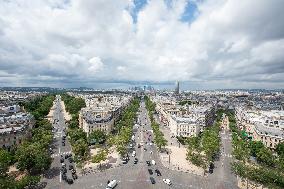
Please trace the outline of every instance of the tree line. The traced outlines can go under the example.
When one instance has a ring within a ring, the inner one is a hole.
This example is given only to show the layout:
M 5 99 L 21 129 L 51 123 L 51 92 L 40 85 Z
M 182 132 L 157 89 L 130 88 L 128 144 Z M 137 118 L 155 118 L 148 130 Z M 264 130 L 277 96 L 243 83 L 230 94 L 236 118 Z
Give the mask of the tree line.
M 195 136 L 188 137 L 183 139 L 183 144 L 184 142 L 187 146 L 187 160 L 191 162 L 195 165 L 204 168 L 202 169 L 207 169 L 211 162 L 212 164 L 218 155 L 220 151 L 220 144 L 221 142 L 219 134 L 221 121 L 221 117 L 220 114 L 222 113 L 217 111 L 217 117 L 213 125 L 207 128 L 201 133 L 199 135 Z
M 67 113 L 68 111 L 71 115 L 71 119 L 68 123 L 67 121 L 68 127 L 68 128 L 67 132 L 70 143 L 72 147 L 72 151 L 75 155 L 74 159 L 76 162 L 80 162 L 87 159 L 89 154 L 88 141 L 87 136 L 83 129 L 79 128 L 79 120 L 78 122 L 79 116 L 79 111 L 86 106 L 84 99 L 80 98 L 78 98 L 69 95 L 65 93 L 61 94 L 61 98 L 64 102 Z
M 155 103 L 152 102 L 148 96 L 144 96 L 145 103 L 148 114 L 150 118 L 151 124 L 151 126 L 153 130 L 154 136 L 154 140 L 159 150 L 160 150 L 167 145 L 167 141 L 164 137 L 164 135 L 159 129 L 159 124 L 155 121 L 154 117 L 155 107 L 156 107 Z

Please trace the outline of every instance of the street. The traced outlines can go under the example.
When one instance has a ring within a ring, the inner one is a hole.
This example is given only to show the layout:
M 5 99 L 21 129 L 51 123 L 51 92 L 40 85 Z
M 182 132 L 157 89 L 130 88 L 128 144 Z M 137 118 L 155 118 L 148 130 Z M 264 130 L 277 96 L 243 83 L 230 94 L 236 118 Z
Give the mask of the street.
M 68 169 L 69 168 L 69 164 L 68 159 L 65 159 L 65 155 L 70 154 L 71 154 L 71 146 L 67 138 L 64 141 L 63 136 L 66 136 L 65 129 L 66 131 L 66 126 L 63 113 L 62 111 L 61 102 L 60 104 L 61 99 L 59 95 L 57 95 L 55 101 L 54 101 L 53 124 L 52 122 L 54 136 L 52 145 L 51 146 L 52 150 L 52 154 L 51 156 L 53 159 L 50 169 L 45 172 L 42 182 L 46 182 L 47 184 L 46 188 L 62 188 L 62 186 L 69 185 L 63 180 L 62 179 L 62 174 L 60 170 L 62 164 L 61 164 L 60 160 L 62 154 L 65 163 L 67 167 L 67 177 L 72 178 L 71 173 Z

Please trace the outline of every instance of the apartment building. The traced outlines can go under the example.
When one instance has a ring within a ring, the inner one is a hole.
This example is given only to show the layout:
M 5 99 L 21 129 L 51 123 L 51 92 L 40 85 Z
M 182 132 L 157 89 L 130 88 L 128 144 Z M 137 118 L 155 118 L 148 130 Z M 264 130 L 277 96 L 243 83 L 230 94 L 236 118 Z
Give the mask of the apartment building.
M 283 142 L 284 140 L 284 111 L 278 110 L 270 110 L 266 111 L 254 109 L 254 110 L 244 107 L 239 107 L 237 108 L 236 109 L 236 117 L 237 125 L 240 129 L 244 130 L 250 135 L 251 135 L 253 140 L 260 141 L 266 146 L 272 149 L 274 149 L 278 143 Z
M 182 136 L 186 137 L 193 136 L 197 136 L 201 132 L 208 126 L 212 125 L 214 120 L 214 110 L 212 106 L 206 105 L 207 106 L 199 105 L 189 105 L 187 104 L 182 106 L 177 103 L 174 98 L 163 97 L 159 96 L 151 96 L 151 100 L 156 103 L 156 112 L 157 110 L 159 120 L 166 126 L 169 127 L 172 136 Z
M 87 107 L 82 109 L 79 114 L 79 126 L 88 134 L 95 130 L 101 130 L 107 133 L 111 132 L 112 131 L 115 124 L 118 120 L 124 108 L 128 106 L 132 98 L 131 96 L 127 95 L 105 95 L 100 94 L 98 95 L 87 95 L 83 97 L 85 99 L 86 105 Z
M 31 129 L 33 128 L 34 122 L 33 116 L 30 114 L 22 112 L 17 112 L 13 113 L 4 110 L 11 110 L 7 107 L 1 109 L 0 118 L 0 147 L 3 148 L 10 150 L 11 147 L 17 145 L 21 144 L 26 138 L 31 137 Z

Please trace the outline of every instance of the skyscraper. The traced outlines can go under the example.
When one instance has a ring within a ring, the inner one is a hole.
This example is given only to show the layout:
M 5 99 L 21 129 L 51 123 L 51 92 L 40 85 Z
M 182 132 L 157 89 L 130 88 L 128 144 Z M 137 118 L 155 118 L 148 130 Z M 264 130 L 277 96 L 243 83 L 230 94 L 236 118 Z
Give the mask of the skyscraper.
M 175 94 L 179 94 L 180 90 L 179 92 L 179 81 L 176 81 L 175 86 Z

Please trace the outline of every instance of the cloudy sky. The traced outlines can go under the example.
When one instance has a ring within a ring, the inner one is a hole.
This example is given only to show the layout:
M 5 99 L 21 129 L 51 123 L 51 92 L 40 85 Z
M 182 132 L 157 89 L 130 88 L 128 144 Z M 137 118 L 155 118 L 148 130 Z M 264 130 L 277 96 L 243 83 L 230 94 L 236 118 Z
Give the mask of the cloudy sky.
M 0 86 L 40 86 L 63 87 L 76 87 L 80 86 L 95 87 L 109 86 L 114 87 L 145 83 L 166 86 L 170 85 L 176 80 L 182 81 L 183 89 L 245 88 L 284 88 L 284 0 L 278 0 L 111 0 L 0 0 Z

